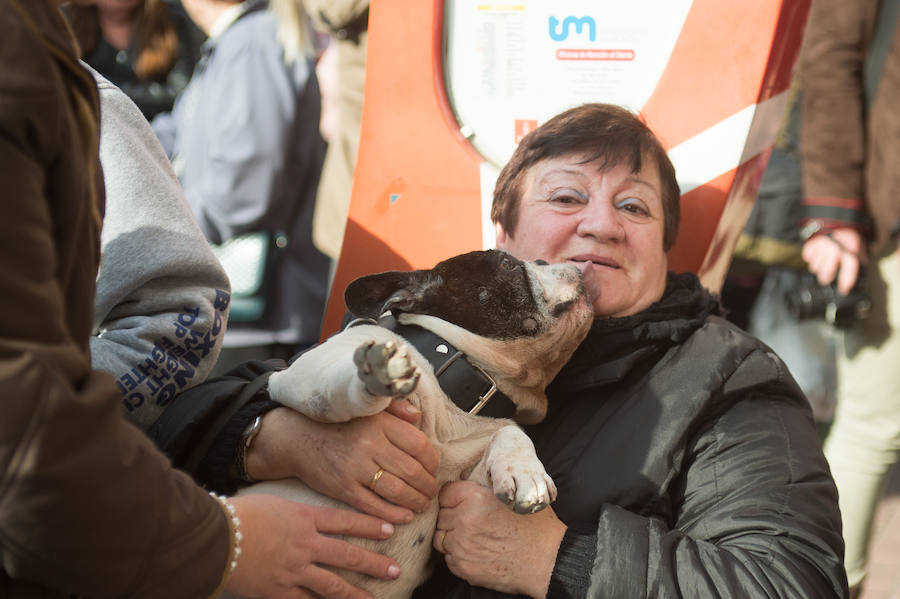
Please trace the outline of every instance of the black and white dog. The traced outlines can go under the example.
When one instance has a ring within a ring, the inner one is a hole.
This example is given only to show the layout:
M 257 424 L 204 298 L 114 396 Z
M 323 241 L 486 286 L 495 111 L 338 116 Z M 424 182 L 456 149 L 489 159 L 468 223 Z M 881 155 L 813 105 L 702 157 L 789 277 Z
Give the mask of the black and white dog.
M 271 375 L 268 389 L 273 399 L 318 421 L 339 422 L 380 412 L 395 398 L 406 397 L 422 411 L 420 426 L 436 448 L 440 461 L 436 477 L 439 484 L 465 478 L 488 486 L 517 513 L 532 513 L 554 501 L 557 489 L 536 456 L 532 442 L 511 419 L 484 416 L 488 413 L 502 414 L 507 404 L 509 416 L 522 423 L 539 422 L 546 413 L 545 389 L 587 334 L 593 315 L 577 266 L 522 262 L 504 251 L 490 250 L 454 256 L 429 270 L 375 274 L 354 280 L 347 288 L 344 300 L 352 313 L 370 320 L 347 328 L 301 356 L 288 369 Z M 437 498 L 409 524 L 400 526 L 388 541 L 352 540 L 394 558 L 403 569 L 400 580 L 382 581 L 348 572 L 341 572 L 350 582 L 371 591 L 376 597 L 405 598 L 426 579 L 438 511 Z M 258 483 L 243 492 L 276 494 L 308 504 L 347 507 L 313 491 L 296 479 Z M 374 322 L 388 312 L 397 318 L 390 329 Z

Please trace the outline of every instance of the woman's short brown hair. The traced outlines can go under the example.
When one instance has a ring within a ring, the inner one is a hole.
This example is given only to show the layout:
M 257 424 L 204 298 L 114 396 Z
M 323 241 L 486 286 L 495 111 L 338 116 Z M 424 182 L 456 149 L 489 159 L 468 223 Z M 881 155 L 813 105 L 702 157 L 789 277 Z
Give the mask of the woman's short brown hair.
M 514 236 L 518 215 L 524 177 L 530 168 L 544 160 L 573 154 L 585 156 L 585 163 L 602 160 L 604 168 L 626 163 L 635 174 L 641 170 L 642 160 L 647 158 L 656 164 L 660 176 L 664 223 L 663 247 L 666 252 L 674 245 L 680 221 L 680 193 L 673 166 L 663 146 L 647 125 L 634 114 L 624 108 L 610 104 L 590 103 L 567 110 L 555 116 L 524 137 L 499 175 L 494 191 L 491 220 L 501 224 L 508 236 Z

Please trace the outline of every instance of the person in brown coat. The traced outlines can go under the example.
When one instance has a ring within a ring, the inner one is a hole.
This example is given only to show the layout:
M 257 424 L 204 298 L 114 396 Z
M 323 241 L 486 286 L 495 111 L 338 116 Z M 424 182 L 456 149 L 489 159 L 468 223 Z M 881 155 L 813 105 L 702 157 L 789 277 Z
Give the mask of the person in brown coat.
M 802 255 L 822 285 L 836 281 L 838 291 L 847 294 L 859 279 L 871 298 L 871 314 L 845 331 L 838 355 L 838 398 L 834 422 L 824 449 L 838 487 L 846 547 L 845 561 L 850 587 L 858 589 L 864 576 L 873 517 L 891 467 L 900 455 L 900 285 L 900 257 L 897 250 L 897 235 L 900 231 L 900 169 L 896 168 L 900 149 L 900 105 L 895 98 L 900 91 L 900 34 L 897 27 L 899 3 L 892 0 L 813 0 L 799 65 L 803 93 L 801 145 L 806 215 L 804 229 L 809 236 Z
M 74 43 L 54 0 L 0 0 L 0 209 L 5 217 L 0 222 L 0 383 L 0 570 L 0 596 L 12 598 L 65 596 L 194 598 L 214 596 L 224 589 L 253 596 L 276 597 L 308 596 L 303 589 L 329 596 L 365 596 L 316 564 L 334 564 L 389 579 L 395 573 L 396 563 L 323 535 L 337 531 L 379 538 L 389 535 L 392 527 L 373 517 L 312 509 L 285 501 L 214 498 L 171 464 L 142 432 L 125 421 L 113 377 L 91 369 L 89 347 L 104 205 L 104 184 L 98 156 L 99 103 L 95 79 L 76 61 Z
M 360 135 L 368 35 L 368 18 L 369 0 L 301 0 L 318 31 L 326 33 L 330 41 L 321 60 L 323 65 L 330 65 L 334 70 L 334 81 L 327 77 L 322 83 L 323 103 L 323 135 L 329 143 L 319 183 L 313 221 L 313 241 L 318 249 L 335 261 L 339 258 L 349 206 Z

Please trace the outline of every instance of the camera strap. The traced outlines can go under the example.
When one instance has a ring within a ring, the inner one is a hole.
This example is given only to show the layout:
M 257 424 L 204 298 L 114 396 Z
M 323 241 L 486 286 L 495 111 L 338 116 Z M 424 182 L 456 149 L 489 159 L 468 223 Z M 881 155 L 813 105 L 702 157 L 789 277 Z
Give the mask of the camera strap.
M 864 87 L 867 106 L 871 105 L 882 73 L 884 62 L 892 40 L 900 14 L 900 0 L 880 0 L 873 38 L 869 48 L 869 55 L 864 66 Z

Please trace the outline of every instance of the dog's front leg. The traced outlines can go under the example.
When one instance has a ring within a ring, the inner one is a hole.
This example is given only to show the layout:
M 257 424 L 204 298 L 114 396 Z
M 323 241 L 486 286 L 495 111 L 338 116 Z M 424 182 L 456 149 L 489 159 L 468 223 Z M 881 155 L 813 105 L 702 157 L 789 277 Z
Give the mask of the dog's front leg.
M 468 478 L 493 488 L 495 495 L 517 513 L 528 514 L 541 510 L 555 500 L 557 491 L 554 483 L 537 457 L 533 444 L 526 434 L 518 426 L 510 425 L 499 429 L 493 436 L 483 458 Z
M 410 394 L 415 388 L 419 380 L 420 370 L 413 364 L 405 343 L 399 343 L 390 340 L 381 342 L 372 341 L 365 342 L 358 346 L 353 355 L 353 359 L 357 369 L 357 375 L 364 385 L 369 394 L 375 396 L 397 398 Z
M 270 375 L 268 387 L 272 399 L 313 419 L 325 422 L 343 422 L 356 417 L 371 415 L 383 411 L 393 399 L 411 393 L 416 386 L 420 374 L 405 345 L 396 343 L 396 336 L 381 327 L 359 326 L 337 335 L 300 356 L 287 369 Z

